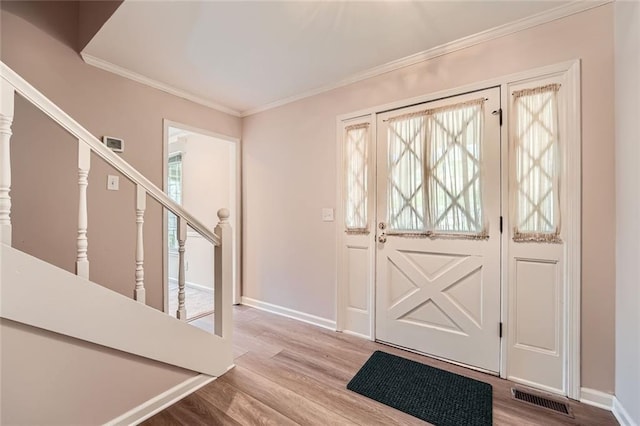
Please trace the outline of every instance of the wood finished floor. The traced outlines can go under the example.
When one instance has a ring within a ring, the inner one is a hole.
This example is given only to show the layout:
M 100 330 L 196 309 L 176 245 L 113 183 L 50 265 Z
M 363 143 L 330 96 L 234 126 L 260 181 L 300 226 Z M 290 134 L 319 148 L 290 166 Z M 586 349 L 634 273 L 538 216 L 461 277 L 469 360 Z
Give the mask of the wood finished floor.
M 147 420 L 142 425 L 319 425 L 425 425 L 421 420 L 347 390 L 346 384 L 375 350 L 381 350 L 489 383 L 493 386 L 493 413 L 495 425 L 618 425 L 610 412 L 572 401 L 570 405 L 575 415 L 574 419 L 528 405 L 512 399 L 510 393 L 513 383 L 482 373 L 341 333 L 331 331 L 239 305 L 235 310 L 234 349 L 236 367 L 228 373 Z M 193 323 L 205 329 L 212 327 L 212 319 L 205 317 Z

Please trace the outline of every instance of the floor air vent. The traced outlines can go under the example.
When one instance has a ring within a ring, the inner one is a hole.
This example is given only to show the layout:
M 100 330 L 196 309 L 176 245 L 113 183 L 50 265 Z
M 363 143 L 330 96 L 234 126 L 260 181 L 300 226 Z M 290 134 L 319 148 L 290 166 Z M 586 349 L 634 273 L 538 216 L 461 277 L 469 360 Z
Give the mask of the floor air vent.
M 528 404 L 550 410 L 571 417 L 573 417 L 570 407 L 567 403 L 555 400 L 515 388 L 512 388 L 512 394 L 515 400 L 519 400 Z

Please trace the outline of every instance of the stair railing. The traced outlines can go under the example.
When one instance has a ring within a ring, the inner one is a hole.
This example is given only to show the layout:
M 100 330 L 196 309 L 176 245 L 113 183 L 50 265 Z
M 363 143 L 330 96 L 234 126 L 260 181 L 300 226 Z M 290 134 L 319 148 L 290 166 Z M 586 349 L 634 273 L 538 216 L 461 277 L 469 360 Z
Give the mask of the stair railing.
M 179 267 L 178 274 L 178 308 L 175 317 L 186 322 L 187 316 L 185 304 L 185 268 L 184 255 L 188 226 L 214 245 L 214 334 L 226 340 L 231 339 L 232 323 L 232 234 L 228 209 L 219 209 L 218 214 L 219 222 L 213 231 L 205 226 L 126 161 L 114 153 L 87 130 L 1 61 L 0 64 L 0 243 L 12 246 L 11 207 L 11 170 L 10 145 L 14 112 L 14 100 L 16 92 L 39 109 L 78 140 L 78 189 L 79 193 L 76 268 L 76 275 L 89 279 L 87 192 L 91 152 L 96 154 L 136 185 L 135 207 L 136 215 L 136 232 L 135 281 L 133 285 L 133 298 L 139 302 L 145 304 L 143 228 L 147 194 L 178 217 Z

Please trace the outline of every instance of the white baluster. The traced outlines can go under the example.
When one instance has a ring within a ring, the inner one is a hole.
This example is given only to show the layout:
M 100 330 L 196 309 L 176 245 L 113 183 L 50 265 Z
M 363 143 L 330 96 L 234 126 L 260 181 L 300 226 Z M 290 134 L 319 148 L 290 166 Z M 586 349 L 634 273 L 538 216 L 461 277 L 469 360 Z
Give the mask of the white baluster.
M 136 251 L 135 287 L 134 294 L 134 299 L 144 304 L 146 302 L 145 298 L 144 277 L 144 254 L 143 233 L 144 215 L 146 207 L 146 192 L 140 185 L 136 185 L 136 224 L 137 228 Z
M 12 133 L 11 129 L 14 113 L 14 88 L 0 77 L 0 183 L 0 242 L 9 245 L 12 243 L 11 231 L 12 231 L 10 218 L 11 210 L 11 200 L 10 196 L 11 184 L 10 140 Z
M 178 228 L 179 260 L 178 283 L 179 290 L 178 291 L 178 307 L 176 314 L 177 319 L 186 320 L 187 317 L 185 303 L 185 265 L 184 258 L 187 229 L 187 223 L 182 217 L 178 216 Z
M 87 196 L 88 178 L 90 167 L 91 149 L 87 144 L 80 140 L 78 144 L 78 183 L 79 187 L 78 222 L 77 247 L 76 274 L 84 278 L 89 279 L 89 263 L 87 254 L 88 248 L 88 240 L 87 235 L 88 225 Z
M 232 229 L 228 219 L 230 214 L 229 210 L 223 208 L 218 211 L 219 222 L 215 229 L 215 233 L 220 239 L 220 245 L 214 247 L 214 271 L 215 275 L 214 290 L 215 303 L 214 320 L 214 333 L 229 342 L 230 342 L 232 331 L 232 302 L 233 280 L 233 264 Z M 229 362 L 233 362 L 230 358 Z

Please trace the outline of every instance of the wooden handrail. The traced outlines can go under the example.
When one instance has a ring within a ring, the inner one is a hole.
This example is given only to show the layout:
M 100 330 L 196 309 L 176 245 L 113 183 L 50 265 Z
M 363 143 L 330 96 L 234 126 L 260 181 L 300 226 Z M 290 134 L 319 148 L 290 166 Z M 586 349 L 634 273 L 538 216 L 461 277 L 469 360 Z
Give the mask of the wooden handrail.
M 135 184 L 143 188 L 149 195 L 174 214 L 186 221 L 188 225 L 216 246 L 220 245 L 220 238 L 212 231 L 190 214 L 181 206 L 171 199 L 160 189 L 121 157 L 115 154 L 86 129 L 10 68 L 5 63 L 0 61 L 0 76 L 5 80 L 23 97 L 34 105 L 76 138 L 81 143 L 85 143 L 94 152 Z

